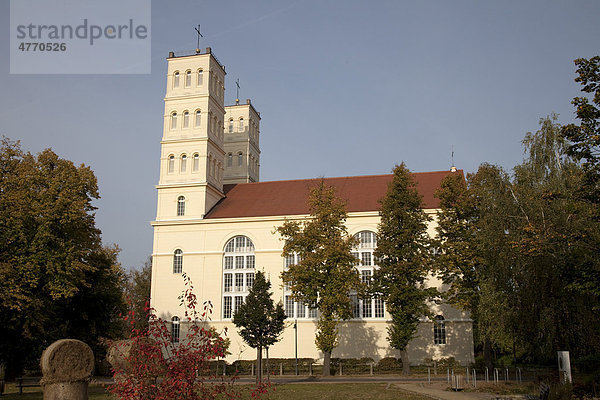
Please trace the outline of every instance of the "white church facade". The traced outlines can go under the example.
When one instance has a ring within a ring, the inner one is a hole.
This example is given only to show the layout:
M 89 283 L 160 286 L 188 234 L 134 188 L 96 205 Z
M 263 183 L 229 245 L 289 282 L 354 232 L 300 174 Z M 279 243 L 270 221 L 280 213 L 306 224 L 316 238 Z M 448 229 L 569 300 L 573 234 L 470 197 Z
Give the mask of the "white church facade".
M 308 217 L 307 195 L 317 180 L 303 180 L 260 182 L 260 115 L 248 99 L 244 104 L 224 105 L 225 70 L 208 47 L 203 53 L 177 57 L 171 52 L 168 58 L 167 87 L 165 99 L 164 132 L 161 143 L 160 179 L 157 187 L 158 199 L 156 220 L 152 222 L 154 233 L 151 302 L 159 317 L 171 322 L 175 341 L 185 330 L 184 310 L 178 298 L 184 289 L 183 272 L 191 278 L 199 302 L 210 301 L 213 307 L 210 323 L 220 331 L 227 327 L 227 336 L 231 341 L 227 361 L 254 359 L 256 354 L 238 335 L 231 318 L 253 285 L 255 271 L 264 271 L 271 282 L 275 300 L 283 302 L 288 320 L 280 341 L 269 349 L 271 358 L 293 358 L 296 350 L 294 324 L 297 320 L 298 357 L 320 360 L 323 356 L 314 344 L 317 311 L 293 301 L 281 280 L 280 273 L 296 260 L 291 257 L 282 257 L 283 242 L 274 230 L 286 220 L 301 220 Z M 363 280 L 368 280 L 376 267 L 373 255 L 379 218 L 379 199 L 385 195 L 392 175 L 325 178 L 347 203 L 348 212 L 347 227 L 350 234 L 356 235 L 360 243 L 354 253 L 360 261 L 357 267 Z M 464 365 L 473 362 L 472 321 L 466 313 L 444 304 L 431 304 L 439 324 L 424 317 L 408 350 L 411 363 L 420 364 L 426 360 L 453 357 Z M 384 357 L 399 357 L 398 353 L 389 347 L 386 330 L 389 318 L 384 304 L 379 298 L 361 299 L 353 297 L 354 318 L 339 324 L 339 345 L 333 352 L 332 357 L 347 358 L 371 357 L 376 361 Z M 414 173 L 419 192 L 423 195 L 425 211 L 434 217 L 429 227 L 429 234 L 435 235 L 435 216 L 438 206 L 434 193 L 443 178 L 453 171 Z M 428 284 L 438 286 L 442 283 L 432 276 Z

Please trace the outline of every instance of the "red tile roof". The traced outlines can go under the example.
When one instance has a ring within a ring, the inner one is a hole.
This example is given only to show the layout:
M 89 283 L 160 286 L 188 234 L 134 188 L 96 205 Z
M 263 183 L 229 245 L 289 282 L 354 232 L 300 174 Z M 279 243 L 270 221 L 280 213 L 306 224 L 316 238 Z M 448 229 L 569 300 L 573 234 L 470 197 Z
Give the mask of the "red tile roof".
M 309 214 L 307 200 L 311 188 L 315 186 L 321 179 L 296 180 L 264 182 L 224 185 L 225 197 L 204 217 L 208 219 L 268 216 L 297 215 Z M 347 212 L 378 211 L 380 207 L 379 201 L 386 193 L 393 174 L 383 175 L 325 178 L 326 185 L 335 186 L 337 195 L 347 201 Z M 423 197 L 424 209 L 438 208 L 439 200 L 433 196 L 442 179 L 452 173 L 449 171 L 413 173 L 419 191 Z M 463 175 L 463 170 L 459 170 L 455 173 Z

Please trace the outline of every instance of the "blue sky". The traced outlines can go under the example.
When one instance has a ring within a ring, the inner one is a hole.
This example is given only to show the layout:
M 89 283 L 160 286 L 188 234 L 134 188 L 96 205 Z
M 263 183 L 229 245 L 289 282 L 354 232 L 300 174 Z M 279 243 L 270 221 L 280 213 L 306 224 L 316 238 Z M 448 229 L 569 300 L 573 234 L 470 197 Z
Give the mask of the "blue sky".
M 9 75 L 9 1 L 0 0 L 0 52 L 6 56 L 0 59 L 0 134 L 21 142 L 24 149 L 34 152 L 50 147 L 62 157 L 91 166 L 97 175 L 102 198 L 97 201 L 97 221 L 105 243 L 116 243 L 122 248 L 121 261 L 126 268 L 138 268 L 152 251 L 152 230 L 149 223 L 155 216 L 160 147 L 168 52 L 196 48 L 195 26 L 200 23 L 205 36 L 200 47 L 210 47 L 226 68 L 226 104 L 235 100 L 235 79 L 240 79 L 242 101 L 249 97 L 261 115 L 261 181 L 388 173 L 395 164 L 404 161 L 414 171 L 446 170 L 450 167 L 452 147 L 456 166 L 472 173 L 484 161 L 510 168 L 523 159 L 520 142 L 527 131 L 537 131 L 539 119 L 555 111 L 561 123 L 573 122 L 572 97 L 579 95 L 573 59 L 600 55 L 600 2 L 596 1 L 290 1 L 152 1 L 152 73 L 135 75 Z

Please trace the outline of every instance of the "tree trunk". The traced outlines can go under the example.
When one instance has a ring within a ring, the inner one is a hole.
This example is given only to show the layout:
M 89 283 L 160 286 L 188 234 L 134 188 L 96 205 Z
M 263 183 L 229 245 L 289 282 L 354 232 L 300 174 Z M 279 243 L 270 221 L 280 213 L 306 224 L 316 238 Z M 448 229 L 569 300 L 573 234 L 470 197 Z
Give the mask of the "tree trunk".
M 330 369 L 331 355 L 331 351 L 327 352 L 324 352 L 324 358 L 322 375 L 325 376 L 330 376 Z
M 256 383 L 259 384 L 262 382 L 262 347 L 258 345 L 257 350 L 256 371 Z
M 267 380 L 270 384 L 270 372 L 269 355 L 269 347 L 266 347 L 266 366 Z
M 490 373 L 493 369 L 492 357 L 491 350 L 491 343 L 489 339 L 485 337 L 484 342 L 483 352 L 484 358 L 484 363 Z
M 402 363 L 402 374 L 405 375 L 409 375 L 410 373 L 410 367 L 408 355 L 406 348 L 402 350 L 400 350 L 400 356 Z

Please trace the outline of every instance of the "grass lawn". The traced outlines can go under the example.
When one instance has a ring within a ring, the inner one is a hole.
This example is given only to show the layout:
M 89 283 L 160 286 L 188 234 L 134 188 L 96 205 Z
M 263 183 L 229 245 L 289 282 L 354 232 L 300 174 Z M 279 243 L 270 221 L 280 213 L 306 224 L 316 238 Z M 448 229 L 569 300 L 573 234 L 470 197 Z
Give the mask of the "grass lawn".
M 387 384 L 383 383 L 329 383 L 319 384 L 315 383 L 303 384 L 293 384 L 277 385 L 273 387 L 267 395 L 263 395 L 262 399 L 269 400 L 297 400 L 314 399 L 325 400 L 332 399 L 357 400 L 362 399 L 389 400 L 393 399 L 414 400 L 429 400 L 429 398 L 412 394 L 408 392 L 402 391 L 394 388 L 386 389 Z M 42 388 L 24 388 L 24 395 L 19 395 L 14 384 L 8 384 L 2 399 L 11 400 L 42 400 L 43 397 Z M 89 391 L 89 400 L 113 400 L 112 396 L 102 387 L 94 386 L 90 386 Z M 249 395 L 244 398 L 250 398 Z

